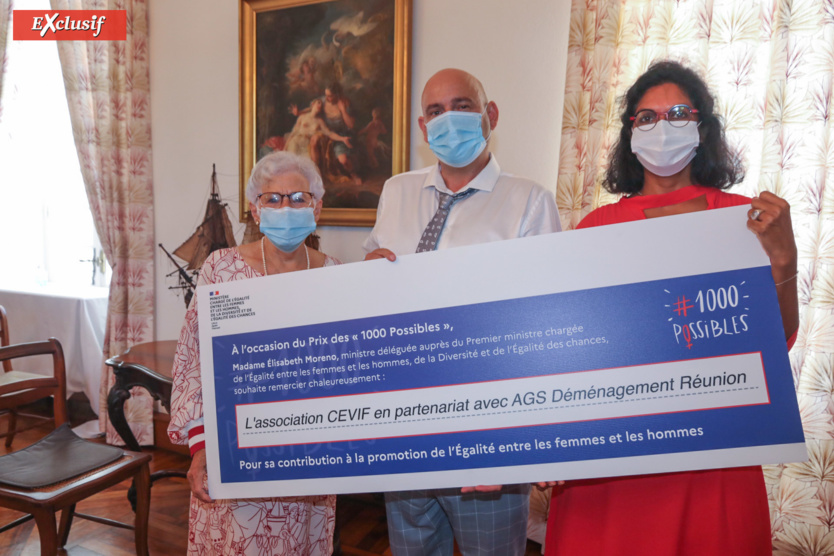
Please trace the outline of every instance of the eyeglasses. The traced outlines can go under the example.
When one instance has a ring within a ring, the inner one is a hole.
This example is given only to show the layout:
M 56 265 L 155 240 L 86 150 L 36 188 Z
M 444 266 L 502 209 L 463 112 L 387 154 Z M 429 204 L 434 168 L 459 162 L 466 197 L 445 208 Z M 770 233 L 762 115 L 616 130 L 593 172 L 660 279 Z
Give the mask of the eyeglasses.
M 649 109 L 644 109 L 639 111 L 630 119 L 633 123 L 633 127 L 643 131 L 648 131 L 654 128 L 660 119 L 665 119 L 674 127 L 683 127 L 687 125 L 689 121 L 694 121 L 699 111 L 684 104 L 672 106 L 667 112 L 659 114 L 653 110 Z
M 310 205 L 315 198 L 312 193 L 305 191 L 297 191 L 285 194 L 274 192 L 261 193 L 256 198 L 259 206 L 267 208 L 280 208 L 283 204 L 283 199 L 286 198 L 289 202 L 289 206 L 293 208 L 304 208 Z

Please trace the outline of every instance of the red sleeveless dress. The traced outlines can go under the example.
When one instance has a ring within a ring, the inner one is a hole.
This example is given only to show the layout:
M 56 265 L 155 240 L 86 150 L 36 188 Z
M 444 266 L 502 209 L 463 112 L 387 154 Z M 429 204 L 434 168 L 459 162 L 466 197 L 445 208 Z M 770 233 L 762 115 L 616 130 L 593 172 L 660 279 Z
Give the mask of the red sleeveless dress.
M 547 556 L 757 556 L 771 553 L 771 532 L 767 495 L 761 466 L 572 481 L 553 489 L 545 547 Z M 619 202 L 599 208 L 584 218 L 577 228 L 582 228 L 645 219 L 644 210 L 677 204 L 704 196 L 710 209 L 749 204 L 749 198 L 702 186 L 690 186 L 667 194 L 623 198 Z

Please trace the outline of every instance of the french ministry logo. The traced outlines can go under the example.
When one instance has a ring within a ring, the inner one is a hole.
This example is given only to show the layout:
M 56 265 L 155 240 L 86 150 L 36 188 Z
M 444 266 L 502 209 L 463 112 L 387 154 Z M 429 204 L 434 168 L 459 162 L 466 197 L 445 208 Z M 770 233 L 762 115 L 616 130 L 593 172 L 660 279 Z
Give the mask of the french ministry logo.
M 13 10 L 13 40 L 104 40 L 109 41 L 126 39 L 126 10 L 60 10 L 56 11 L 28 10 Z

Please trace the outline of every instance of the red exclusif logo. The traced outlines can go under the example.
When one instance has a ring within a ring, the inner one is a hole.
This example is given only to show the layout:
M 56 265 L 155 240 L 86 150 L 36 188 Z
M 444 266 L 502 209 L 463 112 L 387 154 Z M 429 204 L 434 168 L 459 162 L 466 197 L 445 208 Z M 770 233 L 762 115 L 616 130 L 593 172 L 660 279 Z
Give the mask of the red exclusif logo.
M 126 40 L 126 10 L 63 10 L 57 11 L 13 10 L 13 40 Z

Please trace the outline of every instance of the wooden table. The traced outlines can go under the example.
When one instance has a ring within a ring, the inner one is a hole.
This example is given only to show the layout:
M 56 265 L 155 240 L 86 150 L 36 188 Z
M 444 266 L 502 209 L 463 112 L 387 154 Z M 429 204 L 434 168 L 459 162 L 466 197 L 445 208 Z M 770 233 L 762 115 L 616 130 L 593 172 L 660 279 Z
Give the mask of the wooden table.
M 98 415 L 107 408 L 99 407 L 102 351 L 108 303 L 108 289 L 88 286 L 71 287 L 52 284 L 42 287 L 31 285 L 23 289 L 0 284 L 0 303 L 7 311 L 10 333 L 10 343 L 14 344 L 40 341 L 54 336 L 62 343 L 66 368 L 67 396 L 79 391 L 86 395 L 95 414 Z M 14 361 L 14 370 L 49 376 L 52 372 L 52 363 L 39 357 L 32 357 Z M 14 274 L 9 270 L 5 274 Z
M 108 395 L 108 415 L 113 426 L 131 451 L 142 451 L 128 424 L 124 412 L 124 402 L 131 397 L 130 389 L 136 386 L 140 386 L 146 389 L 154 399 L 159 401 L 170 414 L 170 402 L 172 387 L 172 371 L 177 342 L 173 340 L 137 344 L 123 354 L 108 359 L 105 363 L 114 370 L 115 382 Z

